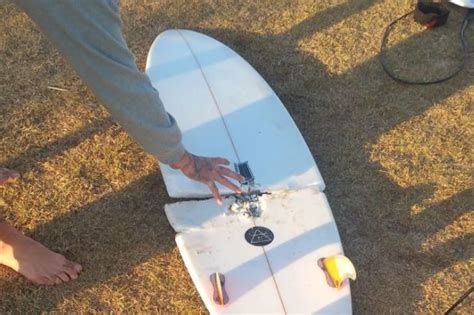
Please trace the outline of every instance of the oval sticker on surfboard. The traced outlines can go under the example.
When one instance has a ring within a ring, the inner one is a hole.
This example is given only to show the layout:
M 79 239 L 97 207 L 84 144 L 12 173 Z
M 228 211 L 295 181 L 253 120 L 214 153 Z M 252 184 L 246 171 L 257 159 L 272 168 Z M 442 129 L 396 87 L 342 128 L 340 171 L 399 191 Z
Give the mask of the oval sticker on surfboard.
M 274 236 L 273 232 L 269 229 L 261 226 L 256 226 L 249 229 L 245 232 L 245 238 L 248 243 L 255 246 L 265 246 L 269 244 L 273 241 L 274 237 Z

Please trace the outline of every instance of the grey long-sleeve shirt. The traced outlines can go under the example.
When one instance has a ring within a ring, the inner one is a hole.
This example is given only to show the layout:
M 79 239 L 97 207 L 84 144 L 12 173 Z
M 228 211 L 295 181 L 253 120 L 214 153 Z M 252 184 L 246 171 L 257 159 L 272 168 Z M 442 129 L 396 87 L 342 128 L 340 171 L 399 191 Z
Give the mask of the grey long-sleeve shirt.
M 148 77 L 137 68 L 134 56 L 129 49 L 123 37 L 121 29 L 122 25 L 117 0 L 16 0 L 17 4 L 31 17 L 38 26 L 48 37 L 77 72 L 81 78 L 93 91 L 119 124 L 149 152 L 157 157 L 162 163 L 170 164 L 180 159 L 184 152 L 181 140 L 181 133 L 174 118 L 166 112 L 157 91 L 153 87 Z

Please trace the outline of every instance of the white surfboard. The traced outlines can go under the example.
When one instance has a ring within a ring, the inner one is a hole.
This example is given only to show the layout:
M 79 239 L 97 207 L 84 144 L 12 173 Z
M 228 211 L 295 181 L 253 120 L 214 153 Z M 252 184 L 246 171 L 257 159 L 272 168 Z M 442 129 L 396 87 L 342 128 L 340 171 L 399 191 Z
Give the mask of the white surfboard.
M 247 162 L 261 191 L 271 191 L 302 188 L 314 185 L 324 190 L 324 182 L 305 142 L 294 122 L 277 96 L 261 76 L 241 57 L 225 45 L 203 34 L 184 30 L 169 30 L 160 34 L 151 46 L 147 61 L 146 71 L 167 109 L 176 119 L 183 133 L 183 143 L 190 152 L 200 155 L 224 157 L 235 163 Z M 207 186 L 190 180 L 177 171 L 165 165 L 160 165 L 168 192 L 171 197 L 200 197 L 211 196 Z M 220 185 L 220 191 L 231 193 Z
M 159 35 L 150 49 L 146 70 L 153 84 L 158 90 L 167 109 L 176 119 L 183 133 L 183 143 L 188 150 L 199 155 L 224 157 L 241 166 L 247 162 L 256 188 L 264 194 L 243 197 L 229 196 L 220 207 L 212 200 L 189 201 L 166 205 L 165 210 L 170 223 L 177 233 L 176 242 L 188 270 L 207 308 L 212 314 L 231 313 L 262 313 L 283 314 L 296 313 L 351 314 L 351 298 L 348 280 L 344 281 L 342 287 L 336 288 L 328 281 L 327 275 L 320 266 L 321 259 L 344 253 L 335 222 L 323 191 L 324 183 L 312 156 L 298 129 L 281 102 L 265 81 L 243 58 L 221 43 L 205 35 L 185 30 L 170 30 Z M 206 186 L 192 181 L 165 165 L 160 166 L 170 197 L 194 197 L 211 196 Z M 250 171 L 243 166 L 241 173 Z
M 271 194 L 261 196 L 259 202 L 262 213 L 260 217 L 252 218 L 228 210 L 235 199 L 228 197 L 223 206 L 218 206 L 213 200 L 184 202 L 167 205 L 165 209 L 169 221 L 178 234 L 176 240 L 184 261 L 199 292 L 206 306 L 212 314 L 233 313 L 248 314 L 252 313 L 281 314 L 351 314 L 351 300 L 349 284 L 345 282 L 338 290 L 327 283 L 325 272 L 318 266 L 318 261 L 323 258 L 343 253 L 337 229 L 330 209 L 324 194 L 312 187 L 297 191 Z M 209 276 L 217 272 L 224 275 L 226 280 L 225 289 L 230 301 L 224 305 L 216 304 L 213 298 L 214 292 Z M 254 239 L 247 240 L 246 232 L 257 226 L 263 230 L 260 234 L 254 233 Z M 265 231 L 270 231 L 271 235 L 266 235 Z

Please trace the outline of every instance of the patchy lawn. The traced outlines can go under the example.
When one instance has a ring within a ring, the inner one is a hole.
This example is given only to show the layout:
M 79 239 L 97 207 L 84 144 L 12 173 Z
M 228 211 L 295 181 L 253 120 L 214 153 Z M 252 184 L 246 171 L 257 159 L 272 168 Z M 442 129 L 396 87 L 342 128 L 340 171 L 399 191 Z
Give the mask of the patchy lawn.
M 168 28 L 188 28 L 211 35 L 236 50 L 258 70 L 279 95 L 299 127 L 316 159 L 327 185 L 326 192 L 336 219 L 346 253 L 356 265 L 359 279 L 352 283 L 353 305 L 355 314 L 443 313 L 474 281 L 473 146 L 474 130 L 473 107 L 474 101 L 472 53 L 467 69 L 450 81 L 433 86 L 410 86 L 394 82 L 383 71 L 378 60 L 378 51 L 384 27 L 392 20 L 411 9 L 412 1 L 275 1 L 151 1 L 123 1 L 121 6 L 126 37 L 143 70 L 148 49 L 156 35 Z M 40 287 L 32 285 L 5 268 L 0 268 L 0 312 L 89 312 L 93 311 L 176 312 L 207 312 L 185 269 L 174 242 L 174 234 L 163 212 L 164 203 L 170 202 L 154 158 L 149 156 L 116 125 L 90 92 L 31 21 L 12 4 L 0 4 L 0 118 L 0 166 L 18 169 L 23 175 L 17 183 L 0 188 L 0 195 L 6 219 L 24 232 L 64 255 L 83 264 L 85 270 L 77 281 L 56 287 Z M 412 78 L 430 78 L 449 72 L 460 58 L 459 30 L 464 11 L 453 8 L 448 25 L 426 33 L 408 19 L 397 25 L 392 34 L 387 57 L 392 68 Z M 457 310 L 467 314 L 474 303 L 471 296 Z M 474 30 L 471 24 L 467 39 L 474 44 Z M 52 90 L 51 85 L 68 91 Z

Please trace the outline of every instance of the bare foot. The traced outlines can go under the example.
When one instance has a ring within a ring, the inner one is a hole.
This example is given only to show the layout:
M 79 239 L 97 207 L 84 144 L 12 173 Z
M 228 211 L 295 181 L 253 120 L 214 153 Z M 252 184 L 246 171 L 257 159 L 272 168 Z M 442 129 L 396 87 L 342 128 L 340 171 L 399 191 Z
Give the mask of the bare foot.
M 51 251 L 41 244 L 27 237 L 10 225 L 0 222 L 0 263 L 9 267 L 18 272 L 34 283 L 51 285 L 66 282 L 77 278 L 82 269 L 81 265 L 71 262 L 61 255 Z
M 17 172 L 16 171 L 5 168 L 0 168 L 0 185 L 6 184 L 6 183 L 15 181 L 16 179 L 20 177 L 20 174 Z

